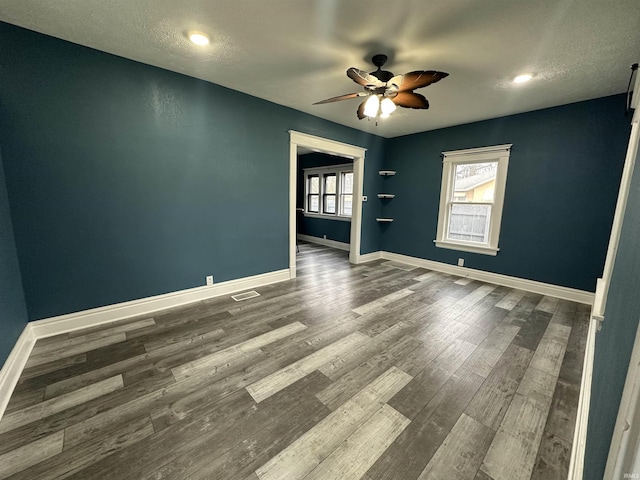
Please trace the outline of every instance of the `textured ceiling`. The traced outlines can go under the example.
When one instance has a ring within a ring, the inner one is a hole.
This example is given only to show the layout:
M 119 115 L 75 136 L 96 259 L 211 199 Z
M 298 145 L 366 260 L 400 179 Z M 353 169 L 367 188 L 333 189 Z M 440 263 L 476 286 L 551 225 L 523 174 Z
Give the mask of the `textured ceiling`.
M 190 0 L 0 0 L 0 20 L 93 48 L 202 79 L 355 128 L 387 137 L 392 137 L 625 92 L 629 74 L 629 65 L 640 58 L 640 0 L 395 0 Z M 379 124 L 355 118 L 359 99 L 313 106 L 315 101 L 360 90 L 344 73 L 350 67 L 374 71 L 369 59 L 375 53 L 386 53 L 390 59 L 385 68 L 397 74 L 420 69 L 447 71 L 451 76 L 435 84 L 417 91 L 427 97 L 432 105 L 428 111 L 400 109 Z M 192 30 L 207 31 L 213 42 L 207 47 L 196 47 L 186 39 L 185 32 Z M 530 83 L 514 87 L 510 79 L 522 72 L 532 72 L 536 75 Z

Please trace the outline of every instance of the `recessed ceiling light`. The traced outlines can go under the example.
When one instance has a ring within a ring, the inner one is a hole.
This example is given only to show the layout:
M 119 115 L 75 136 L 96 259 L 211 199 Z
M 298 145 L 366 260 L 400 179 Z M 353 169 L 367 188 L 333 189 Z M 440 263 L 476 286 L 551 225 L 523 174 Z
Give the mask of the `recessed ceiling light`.
M 514 83 L 525 83 L 531 80 L 533 76 L 532 74 L 528 73 L 524 74 L 522 74 L 515 77 L 513 80 Z
M 209 36 L 204 33 L 200 32 L 196 32 L 194 31 L 188 33 L 188 37 L 192 43 L 193 43 L 200 46 L 205 46 L 209 44 L 210 40 Z

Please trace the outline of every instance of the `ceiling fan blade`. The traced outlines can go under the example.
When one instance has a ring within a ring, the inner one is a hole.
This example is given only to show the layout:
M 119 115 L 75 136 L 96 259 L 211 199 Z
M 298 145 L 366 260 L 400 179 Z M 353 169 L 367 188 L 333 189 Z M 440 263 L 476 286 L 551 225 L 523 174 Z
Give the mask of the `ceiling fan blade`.
M 384 83 L 374 76 L 362 70 L 352 67 L 347 70 L 347 76 L 360 85 L 366 88 L 371 89 L 379 88 L 384 86 Z
M 429 102 L 423 95 L 412 92 L 399 92 L 392 100 L 396 105 L 407 108 L 420 109 L 429 109 Z
M 401 92 L 413 90 L 417 88 L 421 88 L 437 82 L 442 79 L 448 76 L 450 74 L 443 72 L 430 70 L 428 71 L 415 71 L 402 75 L 403 76 L 399 90 Z
M 316 102 L 312 105 L 316 105 L 335 102 L 354 98 L 366 95 L 366 93 L 364 92 L 359 92 L 355 93 L 352 93 L 338 96 L 327 99 L 317 102 Z
M 359 106 L 357 110 L 357 115 L 360 120 L 361 120 L 366 117 L 365 116 L 364 112 L 366 100 L 365 99 Z

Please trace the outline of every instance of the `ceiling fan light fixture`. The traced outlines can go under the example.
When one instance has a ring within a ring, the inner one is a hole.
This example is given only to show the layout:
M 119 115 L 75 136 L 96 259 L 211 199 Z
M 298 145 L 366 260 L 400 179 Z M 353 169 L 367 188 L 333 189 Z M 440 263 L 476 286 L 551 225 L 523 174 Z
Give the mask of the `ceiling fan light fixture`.
M 365 104 L 364 109 L 364 115 L 368 117 L 377 117 L 380 105 L 380 100 L 378 95 L 374 95 L 370 95 Z
M 514 83 L 519 84 L 525 83 L 529 81 L 533 78 L 533 74 L 529 73 L 527 73 L 516 76 L 513 80 Z
M 194 31 L 188 33 L 188 37 L 191 42 L 199 46 L 205 46 L 209 44 L 210 43 L 210 39 L 208 35 L 202 32 Z
M 395 111 L 396 107 L 395 103 L 389 98 L 387 97 L 381 101 L 380 106 L 381 113 L 382 118 L 385 118 Z

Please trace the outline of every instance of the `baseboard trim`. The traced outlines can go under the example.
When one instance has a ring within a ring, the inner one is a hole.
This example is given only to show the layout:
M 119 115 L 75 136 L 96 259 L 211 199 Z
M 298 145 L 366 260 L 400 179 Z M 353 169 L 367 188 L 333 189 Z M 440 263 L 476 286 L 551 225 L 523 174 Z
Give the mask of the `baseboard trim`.
M 247 289 L 251 289 L 291 279 L 289 269 L 285 269 L 263 274 L 223 282 L 209 286 L 198 287 L 116 304 L 30 322 L 37 340 L 43 338 L 136 316 L 150 314 L 157 311 L 236 292 Z
M 313 243 L 338 249 L 348 251 L 350 251 L 350 244 L 333 240 L 300 234 L 297 234 L 297 239 L 300 240 L 311 243 Z
M 356 264 L 366 263 L 372 261 L 378 260 L 383 258 L 382 256 L 383 252 L 379 251 L 368 253 L 366 254 L 358 255 L 356 259 Z
M 142 315 L 147 315 L 158 311 L 249 289 L 253 289 L 291 279 L 289 268 L 207 286 L 199 287 L 92 309 L 30 322 L 26 326 L 11 352 L 0 372 L 0 419 L 1 419 L 16 385 L 37 340 L 56 335 Z
M 586 343 L 577 413 L 568 475 L 567 480 L 582 480 L 583 476 L 589 412 L 594 359 L 595 353 L 595 340 L 599 322 L 598 318 L 591 316 Z
M 390 252 L 382 251 L 381 258 L 441 272 L 474 279 L 540 294 L 590 305 L 593 305 L 595 293 L 530 280 L 489 272 L 462 267 L 400 254 Z
M 31 325 L 27 324 L 17 341 L 0 371 L 0 420 L 5 411 L 15 387 L 24 368 L 36 341 Z

